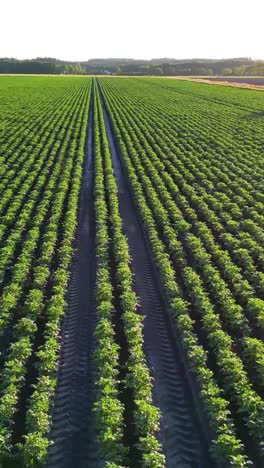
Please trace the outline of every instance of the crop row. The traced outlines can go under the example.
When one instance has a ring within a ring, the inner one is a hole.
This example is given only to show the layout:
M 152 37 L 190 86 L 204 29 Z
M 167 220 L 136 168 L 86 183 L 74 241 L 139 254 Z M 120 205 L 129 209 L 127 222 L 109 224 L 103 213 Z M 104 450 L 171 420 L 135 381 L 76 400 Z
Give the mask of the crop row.
M 159 413 L 152 403 L 152 388 L 150 375 L 143 350 L 142 318 L 137 311 L 137 299 L 132 286 L 132 274 L 130 266 L 130 256 L 126 239 L 122 231 L 122 221 L 119 212 L 118 192 L 112 165 L 105 128 L 103 113 L 97 89 L 95 86 L 95 104 L 94 109 L 96 165 L 95 176 L 101 191 L 96 192 L 98 205 L 96 212 L 99 217 L 103 217 L 102 225 L 98 225 L 97 232 L 98 237 L 98 228 L 102 228 L 102 239 L 103 253 L 100 249 L 100 242 L 98 246 L 101 262 L 97 271 L 97 276 L 99 283 L 99 315 L 101 319 L 97 335 L 99 339 L 100 359 L 98 370 L 99 398 L 96 404 L 106 456 L 106 461 L 116 463 L 123 455 L 120 445 L 120 432 L 117 430 L 123 426 L 120 406 L 111 402 L 107 405 L 103 404 L 108 396 L 109 388 L 108 381 L 104 379 L 104 373 L 101 369 L 108 363 L 108 368 L 116 379 L 116 367 L 118 356 L 111 360 L 112 353 L 108 351 L 108 346 L 112 346 L 116 354 L 117 350 L 113 342 L 114 337 L 113 327 L 115 311 L 111 302 L 111 294 L 116 308 L 120 311 L 121 322 L 119 326 L 123 328 L 128 352 L 128 358 L 125 364 L 125 386 L 131 390 L 134 409 L 133 416 L 135 431 L 135 447 L 139 454 L 141 466 L 150 467 L 164 467 L 164 458 L 155 434 L 159 427 Z M 111 450 L 104 434 L 111 436 L 113 429 L 116 436 L 111 438 L 119 448 L 120 458 L 113 456 L 116 452 L 116 447 Z M 108 427 L 109 423 L 115 422 L 114 414 L 118 408 L 118 419 L 117 428 L 110 426 L 110 433 Z M 107 327 L 102 330 L 103 319 L 107 319 Z M 102 409 L 107 409 L 108 415 L 102 414 Z M 107 308 L 102 311 L 102 304 L 108 304 Z M 109 284 L 109 277 L 112 282 L 112 293 Z M 112 270 L 110 270 L 111 255 L 113 264 Z M 105 291 L 105 301 L 101 291 Z M 105 334 L 109 331 L 110 338 Z M 115 385 L 110 387 L 115 389 Z
M 140 107 L 148 105 L 147 119 L 154 114 L 156 122 L 155 127 L 157 131 L 159 127 L 157 117 L 167 116 L 161 120 L 161 128 L 166 127 L 170 129 L 170 136 L 177 139 L 177 154 L 185 151 L 187 155 L 190 153 L 189 161 L 185 158 L 186 168 L 192 165 L 192 160 L 205 170 L 207 170 L 207 177 L 198 181 L 201 183 L 208 183 L 207 179 L 211 175 L 214 185 L 210 187 L 211 190 L 219 185 L 221 187 L 226 181 L 229 185 L 234 184 L 242 191 L 243 184 L 245 187 L 244 195 L 248 201 L 255 202 L 250 193 L 255 177 L 258 184 L 261 183 L 261 173 L 264 174 L 261 165 L 257 174 L 255 170 L 257 160 L 261 163 L 262 151 L 260 145 L 260 154 L 258 159 L 256 159 L 256 149 L 252 150 L 256 136 L 250 138 L 247 146 L 244 139 L 243 146 L 238 144 L 237 141 L 230 138 L 230 125 L 226 124 L 230 118 L 221 120 L 223 111 L 219 112 L 219 105 L 217 110 L 219 119 L 216 127 L 207 114 L 204 119 L 204 109 L 199 107 L 191 106 L 191 98 L 180 103 L 169 100 L 166 94 L 159 94 L 149 93 L 145 82 L 144 91 L 144 96 L 140 100 Z M 188 114 L 184 115 L 184 106 L 189 103 Z M 228 195 L 231 197 L 236 193 L 229 189 Z M 203 159 L 194 156 L 202 152 Z M 136 86 L 134 84 L 133 95 L 137 92 Z M 210 111 L 211 116 L 212 109 L 211 105 L 207 113 Z M 223 139 L 219 140 L 219 133 Z M 122 90 L 118 92 L 122 96 Z M 228 133 L 228 140 L 224 141 L 227 136 Z M 240 162 L 244 159 L 244 165 Z M 243 131 L 243 127 L 238 129 Z M 174 104 L 178 104 L 177 108 Z M 215 178 L 213 175 L 215 170 Z
M 222 148 L 214 147 L 210 148 L 209 144 L 214 136 L 213 145 L 217 136 L 215 128 L 210 128 L 210 134 L 202 129 L 200 115 L 192 122 L 192 112 L 189 113 L 187 123 L 182 117 L 182 106 L 180 110 L 172 104 L 166 104 L 166 96 L 156 97 L 147 95 L 140 98 L 140 106 L 144 111 L 145 125 L 149 122 L 151 129 L 145 134 L 151 143 L 157 145 L 159 149 L 164 149 L 170 160 L 180 172 L 184 171 L 184 176 L 195 190 L 206 189 L 205 194 L 210 200 L 210 194 L 218 196 L 218 185 L 220 192 L 227 190 L 228 199 L 222 195 L 224 204 L 233 198 L 242 204 L 242 208 L 246 207 L 250 201 L 256 203 L 256 193 L 253 198 L 250 194 L 252 190 L 252 176 L 260 177 L 259 170 L 256 174 L 256 158 L 254 157 L 253 170 L 255 174 L 250 174 L 248 167 L 243 167 L 241 181 L 236 174 L 236 184 L 234 185 L 233 178 L 240 161 L 232 155 L 237 153 L 237 148 L 233 146 L 227 154 L 226 147 L 222 141 Z M 122 89 L 115 93 L 116 98 L 123 96 L 126 100 L 128 106 L 136 117 L 140 117 L 135 111 L 135 107 L 138 101 L 128 94 L 129 88 L 122 93 Z M 230 229 L 234 231 L 240 227 L 236 221 L 240 208 L 234 202 L 230 209 Z M 229 226 L 228 219 L 229 211 L 225 205 L 224 210 L 225 229 Z M 233 157 L 235 162 L 229 170 L 228 163 Z M 242 230 L 248 227 L 244 221 L 241 225 Z M 251 205 L 249 216 L 255 211 Z M 263 208 L 261 202 L 259 209 L 261 214 Z M 155 128 L 151 125 L 155 118 Z M 248 177 L 250 184 L 244 180 Z M 206 121 L 206 125 L 210 125 L 210 121 Z M 132 88 L 134 95 L 137 91 Z M 245 183 L 245 190 L 241 189 Z M 261 190 L 257 194 L 261 197 Z M 219 217 L 219 208 L 216 215 Z M 227 169 L 228 176 L 224 174 Z M 221 200 L 217 200 L 218 206 Z M 247 161 L 249 156 L 247 151 Z M 231 225 L 232 217 L 234 221 Z M 219 124 L 217 130 L 219 133 Z
M 52 147 L 49 158 L 33 190 L 31 191 L 29 201 L 25 203 L 15 224 L 12 229 L 10 234 L 1 250 L 0 263 L 1 280 L 5 281 L 5 271 L 9 266 L 9 271 L 10 280 L 5 282 L 0 302 L 1 313 L 0 324 L 0 334 L 2 335 L 11 316 L 11 314 L 18 302 L 24 289 L 23 287 L 27 279 L 33 259 L 33 255 L 36 250 L 41 237 L 41 228 L 43 225 L 56 196 L 57 185 L 57 180 L 62 170 L 65 169 L 65 162 L 64 157 L 68 150 L 71 143 L 72 135 L 77 131 L 75 127 L 78 120 L 78 115 L 75 110 L 71 116 L 70 123 L 66 127 L 64 137 L 61 143 L 56 141 Z M 17 246 L 20 245 L 20 252 L 17 256 Z M 26 235 L 22 235 L 26 227 Z M 26 189 L 26 183 L 22 186 Z M 23 192 L 21 195 L 23 201 Z
M 122 119 L 126 118 L 128 131 L 132 135 L 134 131 L 136 136 L 134 140 L 135 147 L 150 169 L 153 162 L 162 180 L 160 184 L 164 184 L 170 192 L 172 200 L 170 202 L 172 209 L 171 213 L 175 213 L 176 218 L 181 217 L 190 224 L 184 224 L 185 231 L 192 230 L 194 234 L 202 239 L 217 268 L 221 271 L 223 277 L 231 286 L 231 290 L 235 297 L 244 308 L 245 304 L 249 317 L 255 320 L 257 314 L 259 326 L 263 326 L 263 313 L 264 309 L 262 300 L 253 297 L 259 295 L 259 289 L 254 290 L 243 276 L 239 267 L 232 260 L 221 243 L 219 245 L 219 238 L 212 240 L 211 228 L 215 232 L 214 227 L 215 223 L 219 224 L 219 220 L 216 216 L 211 220 L 210 213 L 206 205 L 201 203 L 199 199 L 194 193 L 192 186 L 184 181 L 185 172 L 188 173 L 188 169 L 183 169 L 181 174 L 178 173 L 174 164 L 168 162 L 168 152 L 163 151 L 162 142 L 160 140 L 160 146 L 149 144 L 148 135 L 151 130 L 147 123 L 147 116 L 139 120 L 140 112 L 132 118 L 131 115 L 127 117 L 126 109 L 123 109 Z M 235 259 L 241 263 L 242 251 L 240 247 L 240 250 L 235 249 Z M 146 138 L 142 139 L 140 135 L 141 129 L 140 125 L 144 125 Z M 206 216 L 207 226 L 198 222 L 204 221 L 204 217 L 200 218 L 199 216 L 201 212 Z M 164 141 L 166 137 L 166 132 L 164 129 Z M 146 157 L 145 154 L 150 155 L 152 159 Z M 209 237 L 212 242 L 207 242 Z M 158 186 L 161 191 L 162 185 Z
M 145 103 L 146 99 L 142 96 L 143 110 L 135 105 L 129 117 L 129 101 L 133 100 L 129 94 L 129 84 L 126 85 L 127 98 L 121 100 L 117 93 L 112 94 L 112 82 L 101 80 L 101 84 L 106 103 L 126 169 L 142 214 L 150 235 L 155 231 L 157 238 L 152 242 L 154 255 L 162 273 L 159 256 L 155 250 L 158 240 L 164 256 L 171 271 L 171 287 L 177 290 L 177 296 L 169 294 L 170 304 L 174 304 L 174 298 L 184 311 L 186 331 L 190 332 L 193 318 L 194 322 L 193 333 L 197 333 L 200 341 L 208 352 L 209 360 L 206 367 L 212 379 L 209 384 L 214 385 L 218 382 L 219 387 L 223 389 L 226 407 L 225 417 L 229 420 L 227 410 L 230 400 L 236 420 L 242 420 L 256 446 L 260 446 L 264 433 L 264 404 L 251 382 L 247 367 L 253 364 L 258 375 L 256 388 L 260 388 L 262 384 L 261 374 L 262 366 L 259 355 L 263 349 L 263 343 L 254 337 L 255 327 L 262 327 L 262 300 L 257 298 L 258 292 L 256 287 L 252 292 L 253 296 L 247 301 L 247 313 L 251 327 L 248 323 L 242 307 L 233 296 L 233 291 L 221 277 L 218 263 L 214 266 L 207 242 L 210 231 L 205 224 L 199 223 L 201 233 L 204 228 L 202 241 L 195 227 L 199 220 L 192 219 L 195 213 L 186 203 L 184 212 L 182 204 L 177 207 L 177 198 L 184 200 L 165 163 L 165 157 L 162 153 L 162 140 L 153 145 L 154 134 L 157 135 L 156 119 L 152 117 L 150 127 L 146 124 L 150 110 Z M 236 466 L 244 466 L 246 462 L 242 455 L 234 454 L 234 445 L 239 452 L 241 445 L 233 435 L 226 439 L 221 432 L 222 427 L 217 417 L 214 426 L 219 435 L 219 440 L 229 442 L 221 454 L 227 457 Z M 183 334 L 183 340 L 189 358 L 200 383 L 199 366 L 189 351 L 187 336 Z M 207 401 L 206 406 L 212 421 L 215 407 Z M 184 181 L 185 166 L 182 166 L 182 185 L 188 194 L 188 183 Z M 233 422 L 225 425 L 226 435 L 233 429 Z M 182 312 L 176 319 L 182 331 Z M 162 103 L 156 101 L 156 109 L 162 109 Z M 174 160 L 177 165 L 177 148 L 176 143 Z M 239 344 L 241 339 L 244 352 L 240 353 Z M 204 389 L 201 387 L 201 397 L 205 401 Z M 257 348 L 259 353 L 254 356 L 253 349 Z M 164 124 L 164 141 L 166 136 L 166 124 Z M 190 303 L 189 316 L 186 302 Z M 242 289 L 239 297 L 242 302 Z M 214 243 L 214 238 L 208 239 Z
M 188 178 L 188 163 L 186 160 L 186 166 L 182 165 L 181 172 L 177 171 L 178 159 L 166 148 L 164 141 L 169 138 L 166 134 L 166 127 L 164 124 L 163 139 L 159 139 L 159 146 L 151 141 L 149 135 L 152 129 L 147 123 L 148 118 L 145 114 L 140 120 L 140 113 L 133 117 L 130 115 L 128 118 L 128 131 L 135 131 L 137 136 L 135 143 L 137 150 L 142 153 L 141 145 L 148 154 L 150 154 L 163 181 L 169 188 L 174 199 L 179 208 L 178 212 L 183 211 L 185 218 L 190 224 L 195 234 L 197 235 L 197 221 L 206 221 L 208 228 L 206 232 L 206 226 L 203 222 L 203 230 L 208 236 L 211 235 L 211 230 L 215 234 L 214 251 L 209 253 L 213 254 L 215 263 L 228 283 L 232 282 L 232 291 L 235 296 L 240 302 L 243 307 L 246 303 L 249 310 L 249 316 L 255 317 L 256 313 L 259 318 L 259 325 L 263 324 L 263 311 L 264 313 L 263 301 L 259 298 L 254 299 L 254 296 L 262 296 L 263 286 L 263 274 L 257 271 L 253 265 L 248 252 L 230 235 L 226 234 L 224 228 L 220 223 L 219 216 L 209 209 L 205 202 L 196 195 L 191 183 L 193 181 Z M 144 126 L 146 138 L 143 141 L 140 137 L 140 126 Z M 251 240 L 252 247 L 256 253 L 256 244 Z M 123 113 L 127 116 L 126 109 L 123 109 Z M 221 252 L 225 261 L 221 261 Z M 245 269 L 240 270 L 245 264 Z M 178 148 L 174 145 L 176 152 Z M 119 99 L 116 95 L 114 99 Z M 205 244 L 207 248 L 207 238 Z M 154 132 L 157 133 L 156 127 Z
M 39 123 L 35 120 L 30 132 L 27 128 L 22 131 L 19 129 L 19 136 L 14 136 L 14 145 L 8 138 L 8 148 L 4 153 L 7 159 L 6 163 L 1 165 L 1 180 L 0 184 L 1 204 L 0 208 L 1 216 L 6 211 L 12 198 L 13 191 L 18 191 L 23 183 L 27 180 L 28 172 L 32 172 L 36 175 L 42 168 L 40 156 L 51 138 L 59 136 L 60 132 L 63 127 L 64 119 L 68 112 L 69 106 L 73 105 L 76 98 L 80 91 L 79 89 L 77 94 L 69 93 L 68 97 L 58 104 L 52 100 L 51 107 L 47 109 L 44 121 L 42 113 L 40 113 Z M 53 105 L 57 105 L 57 109 L 54 111 Z M 32 124 L 32 116 L 30 122 Z M 34 166 L 32 163 L 34 160 Z
M 23 207 L 7 238 L 1 253 L 1 257 L 4 286 L 1 297 L 1 332 L 5 346 L 10 343 L 4 351 L 4 360 L 1 375 L 0 430 L 0 445 L 1 460 L 7 463 L 16 460 L 28 466 L 42 465 L 45 461 L 48 447 L 51 409 L 57 378 L 57 369 L 59 354 L 61 321 L 66 308 L 65 297 L 68 280 L 68 270 L 72 252 L 72 244 L 76 223 L 76 216 L 86 133 L 90 88 L 90 81 L 71 90 L 72 96 L 63 103 L 60 112 L 61 122 L 58 118 L 60 113 L 54 113 L 55 120 L 51 117 L 49 124 L 51 130 L 57 119 L 57 125 L 47 135 L 47 141 L 43 149 L 47 161 L 27 197 L 27 184 L 23 183 L 19 200 Z M 22 426 L 18 423 L 21 418 L 25 421 Z M 12 265 L 7 274 L 5 269 Z
M 76 222 L 89 107 L 93 138 L 93 182 L 96 246 L 96 314 L 95 344 L 96 390 L 94 406 L 97 431 L 105 466 L 118 467 L 130 466 L 132 459 L 144 468 L 163 468 L 165 460 L 158 438 L 161 414 L 152 401 L 152 379 L 144 351 L 143 318 L 139 312 L 138 299 L 133 289 L 133 274 L 129 249 L 119 208 L 120 196 L 105 123 L 106 113 L 110 119 L 124 171 L 147 234 L 163 288 L 168 310 L 179 333 L 179 347 L 198 387 L 197 402 L 205 419 L 212 454 L 217 466 L 243 467 L 263 462 L 262 446 L 264 438 L 264 344 L 264 246 L 262 123 L 256 116 L 260 108 L 258 95 L 253 92 L 251 100 L 239 90 L 220 89 L 200 84 L 153 79 L 126 79 L 38 78 L 22 78 L 19 87 L 13 78 L 4 78 L 0 90 L 1 103 L 0 128 L 0 378 L 0 465 L 45 466 L 47 459 L 61 343 L 61 326 L 67 305 L 66 295 Z

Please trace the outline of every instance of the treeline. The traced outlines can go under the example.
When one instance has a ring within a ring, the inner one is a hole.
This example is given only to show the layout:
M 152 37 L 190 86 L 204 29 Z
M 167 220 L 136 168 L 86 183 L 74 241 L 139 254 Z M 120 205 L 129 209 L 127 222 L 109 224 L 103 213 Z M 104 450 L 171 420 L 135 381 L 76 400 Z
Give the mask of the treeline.
M 85 68 L 95 74 L 133 75 L 145 75 L 168 76 L 175 76 L 173 75 L 184 76 L 196 75 L 207 76 L 221 75 L 228 76 L 264 76 L 264 61 L 255 61 L 248 58 L 237 58 L 222 60 L 194 59 L 186 60 L 181 60 L 165 58 L 153 59 L 149 61 L 126 59 L 94 59 L 82 64 Z
M 264 61 L 255 61 L 249 58 L 237 58 L 221 60 L 199 59 L 181 60 L 166 58 L 147 60 L 121 59 L 93 59 L 81 62 L 73 62 L 63 61 L 47 57 L 49 58 L 38 58 L 30 60 L 19 60 L 11 58 L 4 58 L 0 59 L 0 74 L 69 74 L 126 75 L 186 76 L 222 76 L 264 76 Z
M 86 74 L 87 72 L 86 68 L 82 67 L 79 63 L 65 62 L 50 58 L 46 59 L 22 60 L 12 59 L 8 59 L 4 58 L 0 60 L 0 74 L 70 74 L 74 75 L 79 74 Z

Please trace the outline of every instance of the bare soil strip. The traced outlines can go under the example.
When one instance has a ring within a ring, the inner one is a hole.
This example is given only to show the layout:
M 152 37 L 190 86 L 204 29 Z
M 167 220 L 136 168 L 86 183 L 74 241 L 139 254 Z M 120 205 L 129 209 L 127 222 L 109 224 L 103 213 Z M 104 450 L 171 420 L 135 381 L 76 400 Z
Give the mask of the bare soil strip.
M 234 83 L 247 84 L 259 86 L 264 86 L 264 77 L 252 77 L 248 76 L 250 77 L 212 77 L 207 79 L 210 79 L 212 81 L 222 81 L 230 83 Z
M 231 79 L 223 77 L 222 79 L 216 78 L 207 78 L 187 77 L 167 77 L 170 78 L 187 81 L 194 81 L 194 82 L 218 85 L 228 86 L 233 87 L 237 87 L 246 89 L 250 89 L 264 91 L 264 79 L 257 80 L 257 79 L 251 81 L 250 79 L 246 80 L 240 80 L 238 77 L 237 79 L 233 78 Z
M 106 129 L 118 190 L 120 212 L 123 222 L 123 230 L 127 237 L 132 259 L 132 268 L 134 275 L 134 287 L 140 301 L 140 313 L 145 316 L 144 325 L 144 342 L 147 361 L 154 378 L 153 385 L 153 392 L 154 404 L 160 408 L 162 414 L 161 429 L 159 436 L 163 444 L 167 468 L 199 467 L 204 468 L 214 466 L 209 456 L 205 439 L 197 418 L 180 353 L 176 346 L 177 340 L 169 321 L 158 278 L 157 272 L 154 265 L 146 233 L 138 215 L 121 162 L 108 115 L 101 95 L 102 104 Z
M 228 86 L 233 87 L 247 89 L 251 89 L 255 90 L 264 91 L 264 85 L 258 85 L 254 84 L 229 81 L 224 80 L 222 81 L 206 79 L 205 80 L 199 79 L 193 79 L 192 81 L 203 83 L 218 85 Z
M 54 442 L 49 451 L 48 467 L 61 468 L 95 468 L 101 466 L 95 431 L 95 426 L 92 410 L 95 389 L 94 383 L 93 353 L 95 345 L 94 331 L 96 322 L 95 294 L 95 275 L 96 269 L 95 246 L 95 226 L 93 204 L 93 161 L 92 138 L 92 98 L 91 96 L 85 154 L 78 214 L 78 222 L 76 236 L 76 249 L 72 264 L 68 295 L 68 309 L 64 320 L 62 338 L 63 342 L 58 377 L 58 382 L 52 420 L 53 422 L 50 439 Z

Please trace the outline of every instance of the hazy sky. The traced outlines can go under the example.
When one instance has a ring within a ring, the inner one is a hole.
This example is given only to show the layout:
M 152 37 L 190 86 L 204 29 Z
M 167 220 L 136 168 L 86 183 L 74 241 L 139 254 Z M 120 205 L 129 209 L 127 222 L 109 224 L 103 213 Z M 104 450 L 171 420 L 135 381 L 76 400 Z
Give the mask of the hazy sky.
M 241 57 L 264 58 L 264 30 L 263 26 L 264 8 L 264 0 L 92 0 L 0 0 L 0 57 L 30 58 L 47 56 L 73 60 L 84 60 L 97 57 L 125 57 L 149 59 L 155 57 L 192 58 L 198 57 L 209 58 Z

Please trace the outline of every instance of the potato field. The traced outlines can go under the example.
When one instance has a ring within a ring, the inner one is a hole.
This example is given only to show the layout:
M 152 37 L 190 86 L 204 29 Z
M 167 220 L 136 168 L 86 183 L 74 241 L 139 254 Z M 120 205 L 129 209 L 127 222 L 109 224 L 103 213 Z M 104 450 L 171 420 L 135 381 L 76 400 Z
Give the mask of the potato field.
M 263 91 L 160 78 L 1 76 L 0 81 L 0 445 L 0 467 L 97 468 L 191 468 L 264 467 L 264 95 Z

